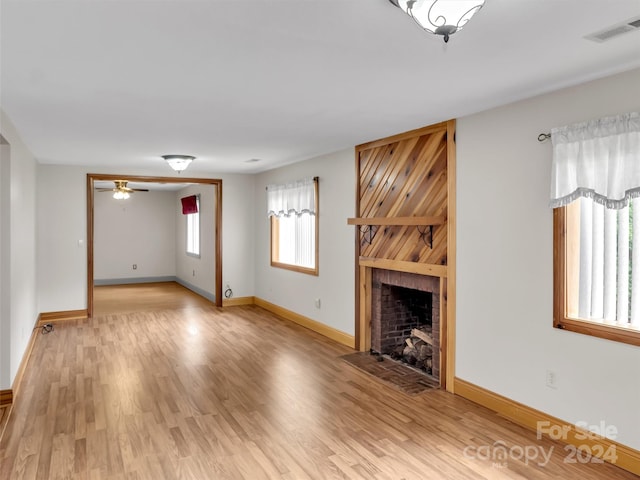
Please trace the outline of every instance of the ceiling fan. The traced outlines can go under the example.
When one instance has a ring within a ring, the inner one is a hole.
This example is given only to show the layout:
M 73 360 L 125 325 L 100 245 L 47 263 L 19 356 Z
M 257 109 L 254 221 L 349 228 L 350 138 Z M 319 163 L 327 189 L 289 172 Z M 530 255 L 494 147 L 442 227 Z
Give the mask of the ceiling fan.
M 125 199 L 129 198 L 130 194 L 134 192 L 148 192 L 148 189 L 143 189 L 131 188 L 127 187 L 128 180 L 114 180 L 115 188 L 97 188 L 96 191 L 99 192 L 114 192 L 113 197 L 116 199 Z

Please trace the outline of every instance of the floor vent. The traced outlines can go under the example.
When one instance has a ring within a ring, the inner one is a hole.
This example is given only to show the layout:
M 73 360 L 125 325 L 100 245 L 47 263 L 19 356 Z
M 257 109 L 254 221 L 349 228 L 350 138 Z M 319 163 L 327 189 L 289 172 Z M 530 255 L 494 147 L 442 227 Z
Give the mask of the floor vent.
M 600 43 L 607 41 L 626 33 L 640 30 L 640 17 L 638 17 L 609 27 L 603 30 L 585 36 L 586 39 Z

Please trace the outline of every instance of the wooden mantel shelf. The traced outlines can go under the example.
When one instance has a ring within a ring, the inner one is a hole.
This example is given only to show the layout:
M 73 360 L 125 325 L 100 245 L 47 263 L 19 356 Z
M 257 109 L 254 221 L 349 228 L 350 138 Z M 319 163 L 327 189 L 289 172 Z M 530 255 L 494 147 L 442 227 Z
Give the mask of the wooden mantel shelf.
M 445 215 L 440 215 L 438 216 L 422 216 L 400 217 L 366 217 L 348 218 L 346 222 L 350 225 L 385 226 L 424 226 L 443 225 L 445 222 Z

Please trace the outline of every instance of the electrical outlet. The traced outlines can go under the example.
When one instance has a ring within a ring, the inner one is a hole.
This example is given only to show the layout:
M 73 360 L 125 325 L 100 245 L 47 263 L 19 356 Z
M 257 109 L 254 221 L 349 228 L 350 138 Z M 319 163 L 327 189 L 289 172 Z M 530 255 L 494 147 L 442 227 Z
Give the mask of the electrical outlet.
M 196 273 L 195 268 L 192 272 L 192 276 L 195 277 L 196 275 Z
M 137 264 L 133 264 L 132 267 L 133 270 L 137 270 Z
M 545 382 L 547 387 L 554 389 L 558 388 L 557 387 L 557 376 L 556 372 L 551 370 L 547 370 L 546 373 L 546 378 Z
M 316 298 L 314 304 L 315 302 L 315 307 L 319 309 L 321 308 L 321 302 L 320 298 Z

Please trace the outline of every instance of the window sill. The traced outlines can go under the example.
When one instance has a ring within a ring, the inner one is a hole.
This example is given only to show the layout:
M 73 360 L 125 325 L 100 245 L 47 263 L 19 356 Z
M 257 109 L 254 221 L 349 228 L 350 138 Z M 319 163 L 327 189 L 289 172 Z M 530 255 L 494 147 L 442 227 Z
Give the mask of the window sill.
M 640 346 L 640 328 L 633 326 L 626 326 L 620 325 L 614 322 L 602 322 L 569 318 L 565 318 L 554 323 L 554 327 L 560 329 L 593 336 L 636 346 Z
M 319 274 L 317 268 L 312 268 L 289 264 L 277 262 L 272 261 L 270 265 L 273 267 L 280 268 L 310 275 L 318 276 Z

